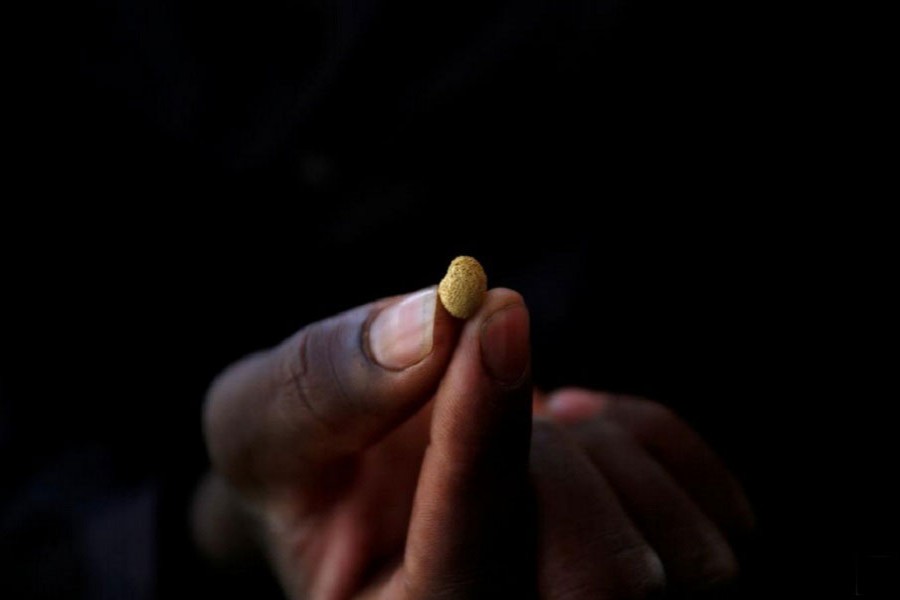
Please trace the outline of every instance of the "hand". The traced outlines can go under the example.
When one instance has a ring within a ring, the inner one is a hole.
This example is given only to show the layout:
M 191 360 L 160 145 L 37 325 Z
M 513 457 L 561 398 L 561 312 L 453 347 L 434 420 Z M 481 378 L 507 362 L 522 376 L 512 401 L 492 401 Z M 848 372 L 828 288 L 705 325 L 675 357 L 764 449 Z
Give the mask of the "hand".
M 529 443 L 531 418 L 527 313 L 519 296 L 508 290 L 492 290 L 479 313 L 462 326 L 436 306 L 433 289 L 407 298 L 381 301 L 310 326 L 274 350 L 247 358 L 224 373 L 211 388 L 206 414 L 206 437 L 216 474 L 199 496 L 196 527 L 201 545 L 213 556 L 234 545 L 234 506 L 249 515 L 288 595 L 294 598 L 471 596 L 605 598 L 641 597 L 662 587 L 666 578 L 676 587 L 698 587 L 733 575 L 734 561 L 723 531 L 742 525 L 746 503 L 734 482 L 702 442 L 669 413 L 652 403 L 567 390 L 535 405 L 552 420 L 539 419 Z M 691 476 L 697 463 L 719 481 L 715 488 Z M 724 498 L 703 493 L 710 489 L 730 489 Z M 668 456 L 674 445 L 679 459 Z
M 548 395 L 535 394 L 535 420 L 531 448 L 531 474 L 538 502 L 538 569 L 540 598 L 655 598 L 664 590 L 676 595 L 719 589 L 735 579 L 739 568 L 730 544 L 746 537 L 753 527 L 754 515 L 738 483 L 700 437 L 666 407 L 648 400 L 571 388 Z
M 262 528 L 262 542 L 289 597 L 334 598 L 356 596 L 395 598 L 502 594 L 528 585 L 521 580 L 529 535 L 528 451 L 531 417 L 529 370 L 528 315 L 520 296 L 509 290 L 491 290 L 479 312 L 463 325 L 436 306 L 434 288 L 406 298 L 381 301 L 307 327 L 276 349 L 250 357 L 229 369 L 212 386 L 206 408 L 205 427 L 208 449 L 219 478 L 206 487 L 200 498 L 198 538 L 210 554 L 221 554 L 221 524 L 231 520 L 222 514 L 223 490 L 234 489 Z

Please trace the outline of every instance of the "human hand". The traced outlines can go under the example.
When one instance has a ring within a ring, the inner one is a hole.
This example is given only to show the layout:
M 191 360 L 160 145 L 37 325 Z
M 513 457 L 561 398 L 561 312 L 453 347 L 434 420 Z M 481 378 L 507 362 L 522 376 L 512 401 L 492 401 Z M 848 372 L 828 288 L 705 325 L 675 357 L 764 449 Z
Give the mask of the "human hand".
M 206 410 L 206 438 L 219 478 L 201 503 L 207 550 L 224 518 L 216 507 L 224 493 L 250 510 L 264 547 L 289 597 L 375 597 L 394 598 L 495 596 L 596 598 L 636 598 L 660 590 L 666 578 L 674 587 L 695 587 L 733 575 L 735 561 L 720 529 L 740 519 L 742 494 L 705 446 L 675 418 L 652 403 L 567 390 L 535 405 L 551 419 L 539 419 L 529 442 L 531 419 L 527 312 L 519 296 L 508 290 L 492 290 L 480 312 L 463 326 L 436 307 L 432 289 L 403 300 L 385 300 L 307 327 L 276 349 L 250 357 L 225 372 L 212 387 Z M 691 495 L 715 489 L 689 478 L 694 460 L 734 487 L 734 497 L 697 500 Z M 687 440 L 695 441 L 679 470 L 652 453 L 659 432 L 663 454 Z M 725 511 L 707 518 L 704 509 Z
M 744 540 L 753 528 L 754 516 L 741 487 L 706 443 L 685 423 L 664 405 L 640 398 L 568 388 L 547 395 L 535 393 L 535 420 L 532 437 L 530 469 L 537 503 L 539 597 L 544 598 L 642 598 L 666 595 L 681 597 L 721 590 L 736 579 L 739 568 L 731 545 Z
M 491 290 L 479 312 L 464 324 L 451 318 L 436 303 L 434 288 L 403 299 L 383 300 L 307 327 L 277 348 L 251 357 L 228 369 L 212 386 L 205 411 L 205 433 L 214 468 L 229 485 L 215 484 L 210 489 L 234 489 L 260 526 L 262 542 L 288 595 L 295 598 L 467 596 L 509 592 L 523 581 L 519 557 L 528 545 L 528 450 L 531 416 L 529 373 L 528 316 L 520 295 L 508 290 Z M 214 501 L 202 502 L 200 536 L 208 549 L 217 510 Z

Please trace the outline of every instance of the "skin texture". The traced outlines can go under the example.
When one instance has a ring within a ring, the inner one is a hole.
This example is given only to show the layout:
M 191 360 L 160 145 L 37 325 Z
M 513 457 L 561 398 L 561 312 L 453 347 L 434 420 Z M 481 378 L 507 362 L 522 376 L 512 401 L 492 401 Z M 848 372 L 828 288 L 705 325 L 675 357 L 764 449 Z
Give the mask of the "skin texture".
M 677 594 L 721 586 L 738 574 L 732 546 L 752 526 L 752 514 L 739 486 L 708 447 L 669 410 L 647 400 L 569 389 L 547 395 L 532 392 L 527 311 L 519 294 L 507 289 L 489 291 L 481 308 L 465 323 L 453 319 L 437 305 L 432 346 L 427 356 L 405 369 L 383 369 L 366 349 L 367 328 L 377 314 L 400 299 L 387 299 L 309 326 L 277 348 L 251 356 L 228 369 L 212 386 L 206 405 L 205 432 L 214 470 L 197 495 L 194 525 L 198 546 L 214 561 L 240 560 L 251 548 L 266 554 L 289 598 L 650 598 L 666 591 Z

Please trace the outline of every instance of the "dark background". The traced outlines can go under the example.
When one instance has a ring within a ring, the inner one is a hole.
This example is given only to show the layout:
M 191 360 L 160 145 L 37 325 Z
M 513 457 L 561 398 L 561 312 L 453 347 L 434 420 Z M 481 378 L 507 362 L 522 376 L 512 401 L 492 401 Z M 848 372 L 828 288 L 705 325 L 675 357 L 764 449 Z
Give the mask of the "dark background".
M 566 383 L 643 394 L 673 406 L 708 438 L 742 479 L 759 514 L 759 537 L 746 548 L 746 576 L 736 598 L 880 596 L 897 587 L 896 442 L 888 407 L 893 403 L 895 220 L 865 202 L 890 197 L 878 175 L 888 156 L 863 136 L 887 137 L 878 34 L 859 36 L 861 23 L 844 14 L 826 21 L 824 8 L 797 12 L 771 3 L 551 0 L 299 2 L 273 1 L 233 7 L 211 2 L 125 0 L 68 7 L 52 18 L 42 14 L 18 61 L 22 106 L 9 113 L 17 159 L 1 223 L 4 245 L 2 360 L 0 375 L 0 592 L 3 597 L 133 597 L 241 590 L 233 580 L 219 581 L 193 557 L 184 527 L 187 498 L 205 463 L 199 429 L 200 406 L 207 383 L 225 365 L 252 350 L 275 343 L 306 323 L 379 297 L 434 284 L 455 254 L 481 258 L 492 283 L 522 290 L 534 315 L 535 381 L 547 389 Z

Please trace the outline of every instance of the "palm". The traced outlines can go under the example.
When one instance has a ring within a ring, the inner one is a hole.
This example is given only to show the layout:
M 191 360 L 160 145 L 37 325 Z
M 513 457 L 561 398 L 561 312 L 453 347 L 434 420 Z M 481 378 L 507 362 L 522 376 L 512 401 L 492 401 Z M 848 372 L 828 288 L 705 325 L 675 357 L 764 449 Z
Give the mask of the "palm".
M 283 583 L 301 598 L 300 590 L 311 591 L 310 597 L 346 596 L 362 590 L 374 581 L 380 580 L 396 568 L 402 555 L 420 467 L 429 438 L 429 430 L 433 403 L 429 402 L 422 410 L 380 441 L 333 471 L 333 479 L 315 490 L 311 497 L 305 492 L 302 502 L 290 501 L 278 509 L 280 533 L 271 536 L 277 567 Z

